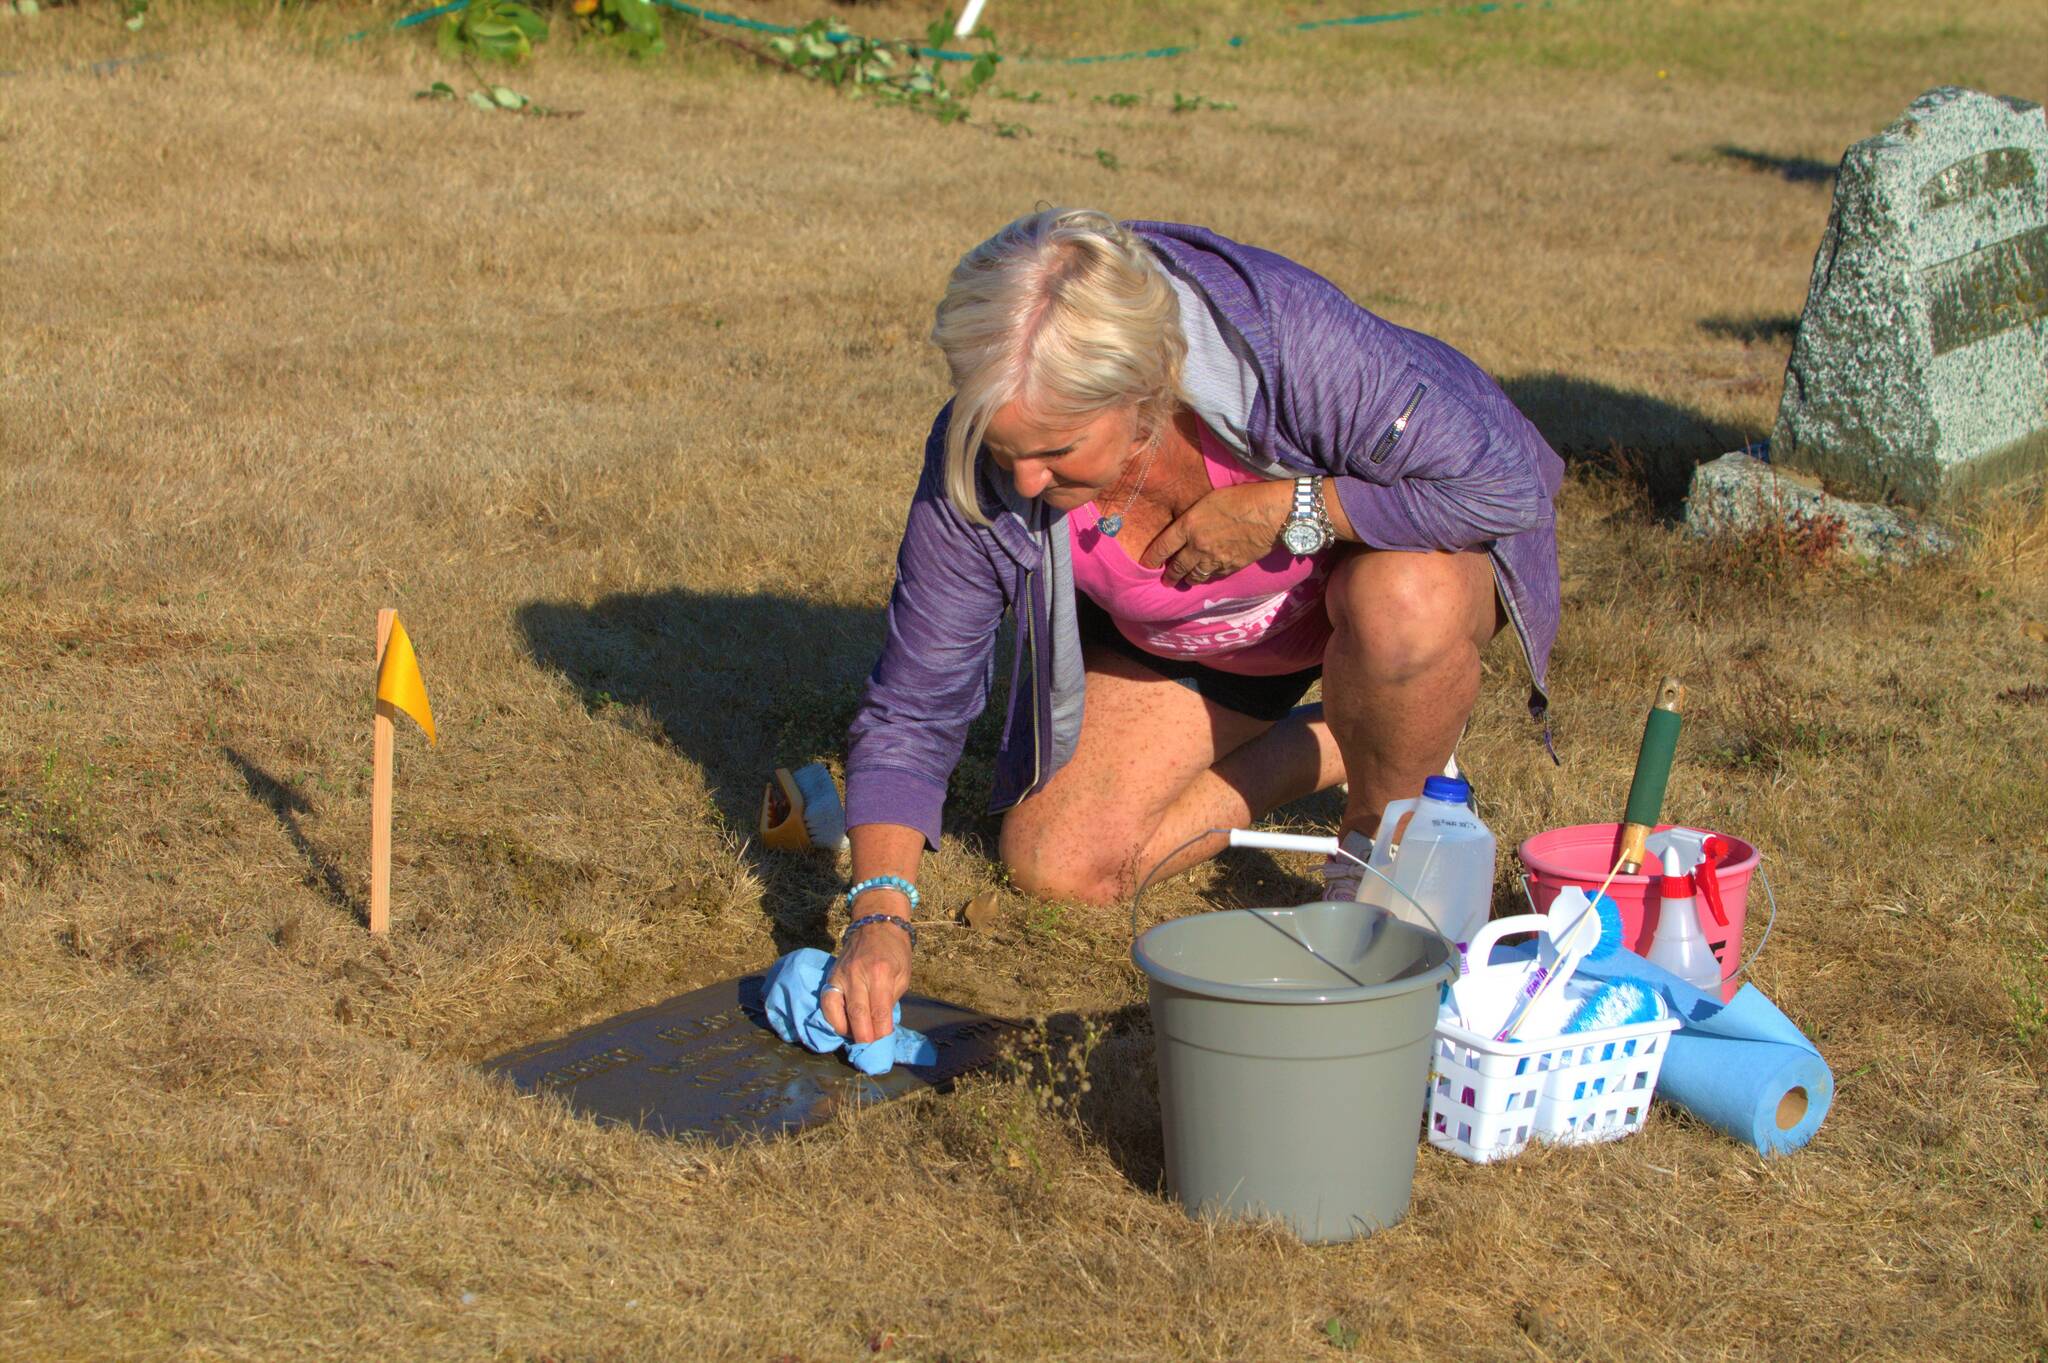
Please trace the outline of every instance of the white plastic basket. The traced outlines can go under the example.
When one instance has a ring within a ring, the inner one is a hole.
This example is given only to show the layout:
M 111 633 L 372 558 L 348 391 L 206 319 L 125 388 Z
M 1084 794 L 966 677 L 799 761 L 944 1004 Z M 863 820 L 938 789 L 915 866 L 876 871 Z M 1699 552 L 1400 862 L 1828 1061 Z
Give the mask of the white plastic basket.
M 1640 1129 L 1646 1120 L 1669 1038 L 1682 1024 L 1669 1018 L 1580 1033 L 1562 1031 L 1581 1001 L 1597 986 L 1579 979 L 1549 991 L 1518 1024 L 1522 1040 L 1493 1040 L 1514 1010 L 1528 976 L 1526 964 L 1492 963 L 1491 950 L 1506 937 L 1533 933 L 1538 958 L 1548 970 L 1571 973 L 1583 951 L 1579 923 L 1593 908 L 1582 890 L 1561 893 L 1549 914 L 1493 919 L 1474 937 L 1469 956 L 1471 968 L 1448 992 L 1434 1033 L 1427 1133 L 1431 1144 L 1481 1164 L 1518 1153 L 1532 1140 L 1579 1144 L 1615 1139 Z
M 1587 1143 L 1615 1139 L 1640 1129 L 1646 1119 L 1670 1035 L 1682 1025 L 1677 1019 L 1661 1019 L 1614 1028 L 1559 1036 L 1543 1041 L 1498 1042 L 1449 1021 L 1440 1021 L 1434 1032 L 1427 1135 L 1430 1143 L 1478 1164 L 1515 1155 L 1532 1139 L 1560 1143 Z

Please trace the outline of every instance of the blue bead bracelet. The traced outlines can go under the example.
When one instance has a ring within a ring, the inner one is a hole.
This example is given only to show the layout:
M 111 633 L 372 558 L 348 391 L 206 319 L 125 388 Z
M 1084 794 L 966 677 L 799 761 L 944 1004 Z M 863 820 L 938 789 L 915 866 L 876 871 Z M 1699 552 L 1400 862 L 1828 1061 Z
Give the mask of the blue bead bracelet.
M 842 949 L 855 930 L 872 923 L 889 923 L 901 928 L 908 936 L 913 951 L 915 950 L 917 933 L 914 924 L 908 919 L 901 916 L 878 913 L 857 918 L 850 923 L 842 935 L 841 942 Z
M 858 882 L 847 891 L 845 898 L 850 913 L 859 895 L 874 889 L 893 889 L 903 893 L 909 902 L 911 915 L 915 915 L 920 904 L 920 895 L 914 884 L 900 876 L 882 875 Z M 878 913 L 854 918 L 842 935 L 841 943 L 842 947 L 855 930 L 874 922 L 891 922 L 905 931 L 914 951 L 916 944 L 916 929 L 908 917 Z
M 846 892 L 845 900 L 850 912 L 856 899 L 866 891 L 882 888 L 894 889 L 905 895 L 909 902 L 911 915 L 915 916 L 920 904 L 920 895 L 914 884 L 902 877 L 893 875 L 880 875 L 856 883 Z

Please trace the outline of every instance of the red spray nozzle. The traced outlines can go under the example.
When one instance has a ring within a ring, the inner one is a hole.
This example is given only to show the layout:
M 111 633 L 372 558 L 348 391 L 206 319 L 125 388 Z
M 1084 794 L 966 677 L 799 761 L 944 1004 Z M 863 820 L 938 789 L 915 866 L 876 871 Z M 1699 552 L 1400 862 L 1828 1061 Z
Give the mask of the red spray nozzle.
M 1728 838 L 1718 834 L 1712 834 L 1704 840 L 1702 848 L 1702 861 L 1696 872 L 1700 895 L 1704 900 L 1717 926 L 1726 927 L 1729 922 L 1722 901 L 1718 869 L 1731 856 L 1732 848 Z

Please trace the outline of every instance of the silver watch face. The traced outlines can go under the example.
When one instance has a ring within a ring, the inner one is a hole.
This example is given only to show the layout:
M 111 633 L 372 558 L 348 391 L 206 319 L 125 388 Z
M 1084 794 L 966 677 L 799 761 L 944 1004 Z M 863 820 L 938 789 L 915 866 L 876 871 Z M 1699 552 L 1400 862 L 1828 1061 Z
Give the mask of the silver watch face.
M 1323 547 L 1324 535 L 1320 525 L 1311 520 L 1291 521 L 1284 526 L 1281 539 L 1284 546 L 1291 553 L 1297 556 L 1307 556 L 1313 554 Z

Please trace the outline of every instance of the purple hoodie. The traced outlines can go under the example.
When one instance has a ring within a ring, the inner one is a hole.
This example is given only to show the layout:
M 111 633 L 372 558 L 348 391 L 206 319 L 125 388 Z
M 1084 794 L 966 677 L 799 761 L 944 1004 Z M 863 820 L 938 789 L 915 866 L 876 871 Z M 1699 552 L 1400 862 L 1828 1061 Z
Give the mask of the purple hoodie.
M 1548 706 L 1543 680 L 1560 613 L 1554 503 L 1564 464 L 1496 384 L 1463 355 L 1429 336 L 1394 325 L 1355 305 L 1329 281 L 1284 258 L 1188 225 L 1127 223 L 1157 255 L 1178 292 L 1189 351 L 1182 387 L 1187 403 L 1252 468 L 1274 478 L 1325 474 L 1364 544 L 1391 550 L 1486 550 L 1532 677 L 1531 712 L 1540 720 Z M 1080 726 L 1084 682 L 1067 535 L 1061 514 L 1019 494 L 984 458 L 977 482 L 989 527 L 972 526 L 947 500 L 942 470 L 949 406 L 934 420 L 899 555 L 884 646 L 851 729 L 847 769 L 847 823 L 893 823 L 918 829 L 937 847 L 947 783 L 994 682 L 996 632 L 1006 613 L 1018 627 L 990 812 L 1005 810 L 1039 788 L 1071 757 Z

